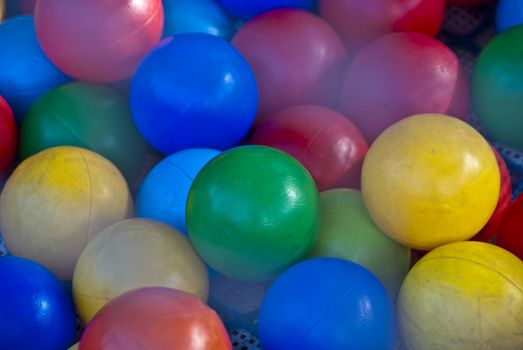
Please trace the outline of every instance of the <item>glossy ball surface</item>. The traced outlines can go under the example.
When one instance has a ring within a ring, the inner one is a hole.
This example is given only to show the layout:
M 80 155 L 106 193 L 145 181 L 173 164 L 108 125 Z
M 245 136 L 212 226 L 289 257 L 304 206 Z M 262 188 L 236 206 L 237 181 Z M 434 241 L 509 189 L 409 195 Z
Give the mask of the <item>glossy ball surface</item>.
M 312 247 L 316 239 L 319 220 L 318 194 L 314 181 L 307 171 L 297 160 L 282 152 L 272 148 L 261 146 L 243 146 L 226 151 L 208 163 L 197 176 L 191 188 L 187 204 L 187 225 L 191 241 L 202 258 L 214 269 L 230 277 L 247 280 L 267 280 L 275 276 L 287 267 L 301 259 Z
M 364 162 L 362 174 L 362 192 L 367 209 L 375 222 L 387 235 L 401 243 L 415 249 L 428 250 L 449 243 L 469 239 L 481 230 L 488 221 L 495 209 L 499 198 L 500 184 L 500 174 L 495 156 L 488 142 L 474 129 L 464 122 L 455 118 L 442 115 L 427 114 L 409 117 L 388 128 L 372 145 Z
M 271 286 L 264 299 L 260 313 L 259 326 L 260 340 L 264 350 L 296 349 L 307 350 L 325 349 L 338 350 L 353 348 L 363 350 L 390 350 L 394 348 L 396 333 L 396 316 L 394 307 L 382 284 L 369 271 L 354 263 L 341 259 L 322 258 L 305 261 L 292 267 L 279 276 Z

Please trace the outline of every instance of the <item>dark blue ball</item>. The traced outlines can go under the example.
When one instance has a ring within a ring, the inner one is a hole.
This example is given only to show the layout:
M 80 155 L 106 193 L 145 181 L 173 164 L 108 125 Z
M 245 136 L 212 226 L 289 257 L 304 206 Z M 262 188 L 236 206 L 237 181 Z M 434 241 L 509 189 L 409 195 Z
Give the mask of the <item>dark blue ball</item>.
M 14 111 L 17 121 L 21 121 L 32 104 L 43 95 L 67 82 L 69 78 L 59 71 L 47 58 L 41 49 L 36 37 L 33 16 L 20 16 L 8 20 L 0 25 L 0 95 L 4 97 Z
M 194 32 L 211 34 L 226 39 L 231 39 L 235 31 L 235 22 L 231 16 L 214 0 L 163 0 L 165 16 L 164 25 L 164 37 L 185 33 Z
M 9 256 L 0 257 L 0 349 L 27 350 L 51 350 L 66 349 L 75 342 L 76 332 L 76 319 L 72 299 L 62 284 L 52 273 L 42 266 L 30 260 Z
M 354 263 L 345 260 L 330 258 L 320 258 L 302 262 L 286 271 L 273 283 L 264 299 L 261 309 L 259 323 L 260 340 L 264 350 L 296 349 L 305 350 L 327 349 L 332 350 L 352 349 L 365 350 L 388 350 L 394 348 L 396 336 L 396 320 L 395 309 L 384 287 L 374 275 L 364 268 Z
M 138 217 L 147 218 L 163 222 L 172 226 L 184 233 L 187 233 L 185 217 L 186 208 L 186 204 L 190 188 L 195 178 L 200 171 L 209 161 L 221 152 L 211 149 L 190 149 L 178 152 L 166 158 L 156 165 L 149 173 L 144 180 L 138 193 L 136 209 Z
M 235 16 L 243 20 L 247 20 L 261 13 L 275 9 L 284 8 L 294 8 L 307 10 L 311 10 L 316 3 L 316 0 L 219 0 L 225 9 Z
M 523 24 L 523 1 L 519 0 L 500 0 L 498 4 L 496 16 L 496 29 L 498 33 L 499 33 L 517 25 Z
M 209 34 L 195 33 L 186 33 L 165 39 L 144 59 L 131 83 L 131 108 L 134 120 L 140 132 L 151 145 L 164 154 L 170 154 L 187 148 L 210 148 L 224 150 L 238 145 L 244 138 L 252 126 L 257 111 L 258 99 L 257 84 L 253 73 L 245 58 L 228 42 Z

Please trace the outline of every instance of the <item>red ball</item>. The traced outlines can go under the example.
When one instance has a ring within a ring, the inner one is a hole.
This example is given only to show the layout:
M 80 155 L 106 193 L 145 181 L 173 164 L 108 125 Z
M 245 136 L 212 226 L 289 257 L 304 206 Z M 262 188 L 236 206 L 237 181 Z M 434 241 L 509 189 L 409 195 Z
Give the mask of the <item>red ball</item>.
M 270 146 L 284 151 L 300 161 L 309 171 L 315 180 L 320 191 L 341 187 L 360 188 L 361 169 L 363 161 L 368 149 L 367 141 L 351 121 L 341 114 L 331 109 L 319 106 L 307 105 L 287 108 L 277 113 L 258 126 L 250 138 L 249 143 Z
M 226 331 L 218 315 L 194 295 L 167 288 L 143 288 L 125 293 L 107 304 L 93 319 L 89 324 L 81 339 L 79 350 L 144 350 L 230 350 L 232 346 Z
M 512 189 L 510 175 L 505 161 L 496 149 L 492 147 L 497 160 L 500 172 L 501 183 L 498 203 L 496 209 L 487 223 L 481 231 L 471 239 L 478 241 L 489 242 L 494 236 L 498 230 L 502 219 L 504 216 L 510 204 L 512 196 Z
M 0 179 L 4 177 L 10 170 L 16 158 L 18 139 L 18 132 L 15 120 L 12 111 L 5 100 L 0 95 Z
M 446 45 L 431 37 L 417 33 L 391 33 L 376 40 L 358 52 L 348 69 L 345 78 L 341 96 L 342 110 L 359 128 L 370 143 L 389 126 L 408 116 L 425 113 L 434 113 L 445 114 L 465 119 L 469 104 L 468 82 L 456 55 Z
M 146 53 L 157 44 L 162 34 L 164 13 L 161 0 L 76 0 L 72 1 L 56 0 L 37 1 L 35 12 L 35 23 L 36 33 L 43 50 L 48 57 L 57 67 L 70 76 L 80 80 L 96 82 L 111 82 L 125 79 L 131 76 Z
M 497 236 L 497 245 L 513 253 L 521 259 L 523 259 L 523 192 L 512 202 L 502 219 Z
M 287 9 L 271 11 L 256 17 L 244 24 L 239 30 L 233 39 L 232 43 L 244 56 L 250 64 L 258 81 L 259 93 L 259 105 L 258 122 L 264 118 L 278 111 L 291 106 L 305 104 L 314 104 L 332 106 L 337 102 L 341 81 L 340 77 L 346 66 L 348 57 L 345 47 L 336 32 L 321 18 L 304 11 Z
M 358 49 L 375 39 L 390 32 L 418 32 L 433 36 L 437 35 L 442 25 L 445 7 L 445 0 L 319 0 L 319 6 L 320 14 L 338 31 L 347 45 L 351 49 Z

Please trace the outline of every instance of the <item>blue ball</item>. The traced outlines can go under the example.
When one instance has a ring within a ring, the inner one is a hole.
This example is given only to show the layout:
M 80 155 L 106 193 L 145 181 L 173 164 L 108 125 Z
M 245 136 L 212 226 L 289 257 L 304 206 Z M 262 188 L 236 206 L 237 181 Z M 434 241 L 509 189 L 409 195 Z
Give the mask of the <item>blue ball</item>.
M 211 159 L 220 154 L 219 151 L 211 149 L 188 149 L 174 154 L 166 158 L 154 167 L 145 178 L 138 192 L 136 208 L 137 216 L 156 220 L 170 225 L 187 234 L 185 216 L 186 204 L 190 188 L 194 179 L 200 171 Z
M 227 41 L 208 34 L 198 33 L 186 33 L 165 39 L 144 59 L 131 82 L 130 100 L 133 117 L 140 132 L 151 145 L 161 152 L 168 155 L 181 150 L 191 148 L 210 148 L 224 150 L 238 145 L 248 133 L 254 121 L 258 104 L 258 94 L 256 81 L 250 66 L 240 53 Z
M 384 287 L 374 275 L 364 268 L 346 260 L 330 258 L 320 258 L 306 261 L 292 267 L 277 278 L 265 296 L 260 312 L 259 325 L 260 342 L 264 350 L 294 349 L 307 350 L 325 349 L 334 350 L 350 349 L 367 350 L 388 350 L 394 348 L 397 331 L 395 309 Z
M 510 28 L 523 23 L 523 1 L 519 0 L 500 0 L 498 4 L 496 16 L 496 29 L 498 33 L 502 32 Z
M 294 8 L 308 10 L 312 10 L 316 3 L 316 0 L 219 0 L 223 7 L 232 14 L 241 19 L 246 20 L 264 12 L 281 8 Z
M 49 350 L 66 349 L 75 342 L 76 332 L 76 318 L 72 300 L 62 284 L 52 273 L 42 266 L 30 260 L 9 256 L 0 257 L 0 277 L 1 281 L 0 296 L 0 349 L 32 350 L 36 349 L 43 350 Z
M 228 40 L 232 37 L 235 31 L 235 22 L 231 17 L 218 3 L 213 0 L 163 0 L 165 16 L 164 25 L 164 37 L 185 33 L 194 32 L 211 34 Z
M 16 118 L 19 124 L 33 103 L 43 95 L 67 82 L 69 78 L 58 70 L 47 58 L 40 47 L 35 33 L 33 16 L 20 16 L 8 20 L 0 25 L 0 95 L 5 98 L 14 112 Z

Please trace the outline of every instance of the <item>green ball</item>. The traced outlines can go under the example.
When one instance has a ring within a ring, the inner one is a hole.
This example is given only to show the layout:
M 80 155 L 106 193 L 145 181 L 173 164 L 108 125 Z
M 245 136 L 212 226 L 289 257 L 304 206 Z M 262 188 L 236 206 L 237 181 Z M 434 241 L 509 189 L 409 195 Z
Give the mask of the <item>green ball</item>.
M 355 190 L 345 189 L 336 189 L 320 193 L 321 221 L 317 242 L 308 257 L 332 257 L 344 259 L 354 262 L 368 269 L 383 283 L 391 296 L 395 299 L 403 282 L 410 268 L 411 250 L 391 239 L 380 230 L 371 219 L 364 204 L 361 193 Z
M 484 48 L 479 57 L 472 78 L 472 95 L 475 108 L 480 121 L 488 132 L 498 141 L 518 150 L 523 151 L 523 53 L 523 25 L 519 25 L 498 35 Z
M 302 259 L 312 247 L 316 239 L 319 220 L 319 195 L 314 181 L 309 173 L 297 160 L 286 154 L 273 148 L 261 146 L 241 146 L 227 151 L 210 161 L 195 178 L 188 197 L 186 215 L 188 231 L 193 244 L 200 255 L 211 267 L 225 275 L 238 279 L 253 281 L 259 281 L 271 279 L 288 267 Z
M 77 82 L 72 82 L 52 91 L 45 95 L 35 103 L 21 124 L 20 149 L 20 158 L 24 159 L 45 149 L 57 146 L 76 146 L 91 150 L 107 158 L 117 166 L 131 185 L 138 176 L 145 162 L 148 146 L 139 133 L 132 119 L 127 97 L 119 92 L 106 86 Z

